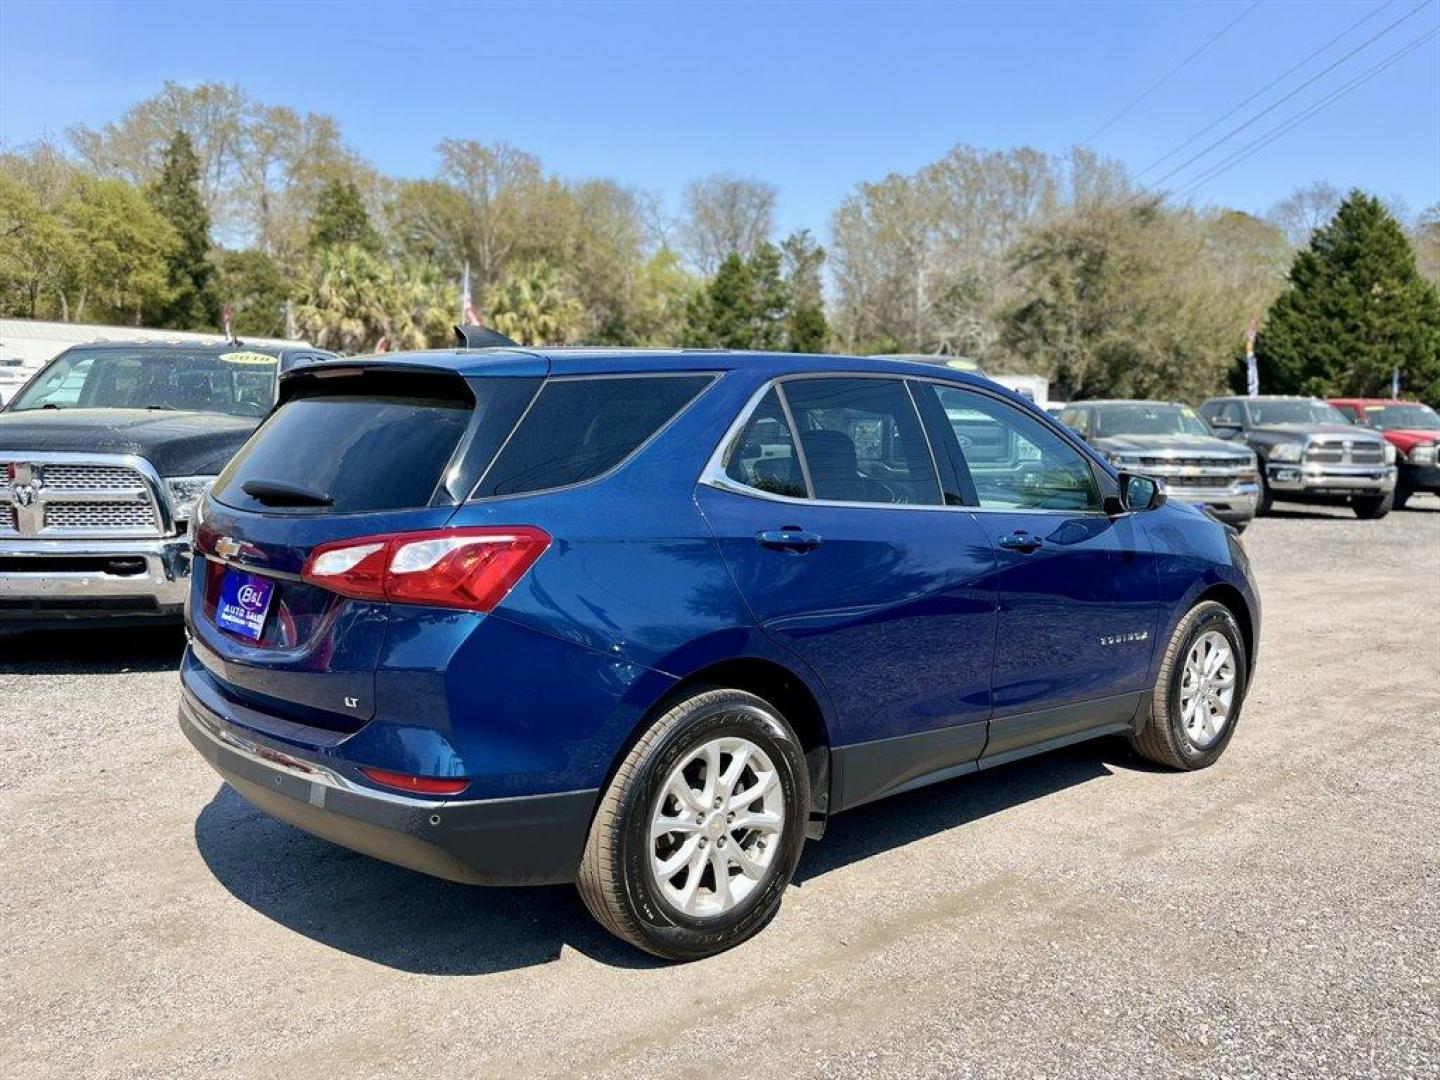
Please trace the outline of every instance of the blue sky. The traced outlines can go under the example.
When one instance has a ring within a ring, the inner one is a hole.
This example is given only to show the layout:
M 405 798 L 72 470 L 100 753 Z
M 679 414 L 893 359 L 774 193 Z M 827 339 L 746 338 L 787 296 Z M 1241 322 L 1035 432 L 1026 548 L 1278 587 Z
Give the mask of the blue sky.
M 685 180 L 719 170 L 758 176 L 779 186 L 779 224 L 825 232 L 829 214 L 856 182 L 922 166 L 959 141 L 993 149 L 1026 144 L 1053 152 L 1083 140 L 1245 10 L 1252 0 L 1202 3 L 489 4 L 425 3 L 107 3 L 0 0 L 0 138 L 14 146 L 81 122 L 99 126 L 166 80 L 236 82 L 262 100 L 336 115 L 349 142 L 383 171 L 419 177 L 434 169 L 434 145 L 445 136 L 508 141 L 540 155 L 547 167 L 569 177 L 607 176 L 655 190 L 675 209 Z M 1402 198 L 1413 211 L 1440 200 L 1440 44 L 1434 40 L 1201 190 L 1199 199 L 1258 212 L 1299 185 L 1318 179 Z M 1139 170 L 1383 2 L 1264 2 L 1094 141 L 1093 146 Z M 1440 3 L 1430 0 L 1420 12 L 1225 147 L 1239 146 L 1440 23 Z M 1421 2 L 1393 0 L 1390 5 L 1275 91 L 1214 132 L 1218 135 Z

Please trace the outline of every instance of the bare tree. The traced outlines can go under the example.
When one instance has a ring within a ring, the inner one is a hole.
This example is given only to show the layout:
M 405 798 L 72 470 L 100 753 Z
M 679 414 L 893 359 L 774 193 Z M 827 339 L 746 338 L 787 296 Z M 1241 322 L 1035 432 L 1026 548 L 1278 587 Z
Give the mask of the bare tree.
M 1325 224 L 1334 214 L 1343 199 L 1343 193 L 1333 185 L 1324 181 L 1316 181 L 1295 191 L 1272 206 L 1266 215 L 1267 219 L 1284 233 L 1292 247 L 1299 248 L 1307 245 L 1314 230 Z
M 728 174 L 713 174 L 687 184 L 684 193 L 684 217 L 681 228 L 682 244 L 691 261 L 704 274 L 711 275 L 730 254 L 746 258 L 773 235 L 776 187 L 761 181 Z

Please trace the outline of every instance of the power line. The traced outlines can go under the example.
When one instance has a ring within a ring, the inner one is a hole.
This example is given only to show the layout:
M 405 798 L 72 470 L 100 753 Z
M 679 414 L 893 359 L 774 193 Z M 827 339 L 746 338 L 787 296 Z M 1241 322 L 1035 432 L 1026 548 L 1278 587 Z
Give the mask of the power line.
M 1088 144 L 1128 114 L 1170 79 L 1193 61 L 1261 4 L 1264 0 L 1255 0 L 1249 6 L 1154 83 L 1081 142 Z
M 1181 172 L 1197 161 L 1288 101 L 1404 22 L 1413 17 L 1430 4 L 1433 0 L 1422 0 L 1417 6 L 1364 41 L 1275 101 L 1226 133 L 1146 186 L 1146 190 L 1154 191 L 1167 180 Z
M 1157 159 L 1136 175 L 1135 180 L 1140 179 L 1163 163 L 1276 86 L 1365 23 L 1374 18 L 1393 4 L 1395 0 L 1386 0 L 1381 5 L 1362 17 L 1245 99 Z
M 1440 35 L 1440 27 L 1422 34 L 1304 110 L 1259 136 L 1209 168 L 1198 177 L 1188 182 L 1173 195 L 1178 198 L 1188 198 L 1202 187 L 1299 126 L 1366 82 L 1398 63 Z

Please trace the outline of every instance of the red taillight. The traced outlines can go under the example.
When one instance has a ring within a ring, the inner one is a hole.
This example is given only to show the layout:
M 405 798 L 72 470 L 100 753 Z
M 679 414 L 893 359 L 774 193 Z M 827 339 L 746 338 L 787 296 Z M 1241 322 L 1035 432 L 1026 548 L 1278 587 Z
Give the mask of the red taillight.
M 529 526 L 452 529 L 372 536 L 323 545 L 313 550 L 301 574 L 307 582 L 350 597 L 400 603 L 450 607 L 487 612 L 499 603 L 549 546 L 551 537 L 541 529 Z
M 468 778 L 440 778 L 409 775 L 368 767 L 362 767 L 361 772 L 372 781 L 385 786 L 413 793 L 440 795 L 455 795 L 465 790 L 469 783 Z

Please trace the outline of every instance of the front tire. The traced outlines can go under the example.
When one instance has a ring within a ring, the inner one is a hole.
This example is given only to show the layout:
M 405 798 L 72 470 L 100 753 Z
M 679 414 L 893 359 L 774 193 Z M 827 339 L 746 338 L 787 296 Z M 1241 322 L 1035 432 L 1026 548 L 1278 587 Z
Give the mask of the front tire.
M 1151 702 L 1151 716 L 1140 733 L 1130 738 L 1132 748 L 1143 757 L 1158 764 L 1186 771 L 1207 767 L 1217 761 L 1231 740 L 1248 685 L 1248 669 L 1243 639 L 1233 614 L 1222 604 L 1206 600 L 1196 605 L 1180 620 L 1165 653 Z
M 581 897 L 593 916 L 617 937 L 655 955 L 674 960 L 699 959 L 734 947 L 760 931 L 776 913 L 803 848 L 810 797 L 805 759 L 795 735 L 777 709 L 757 696 L 731 688 L 692 692 L 672 706 L 647 729 L 619 766 L 595 813 L 577 880 Z
M 1394 506 L 1395 494 L 1393 490 L 1381 496 L 1356 496 L 1351 499 L 1352 508 L 1358 519 L 1365 520 L 1377 520 L 1386 516 Z

